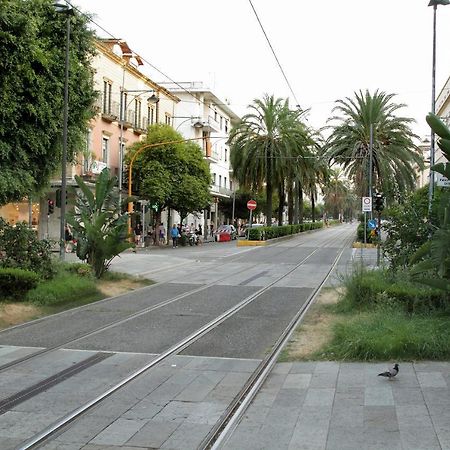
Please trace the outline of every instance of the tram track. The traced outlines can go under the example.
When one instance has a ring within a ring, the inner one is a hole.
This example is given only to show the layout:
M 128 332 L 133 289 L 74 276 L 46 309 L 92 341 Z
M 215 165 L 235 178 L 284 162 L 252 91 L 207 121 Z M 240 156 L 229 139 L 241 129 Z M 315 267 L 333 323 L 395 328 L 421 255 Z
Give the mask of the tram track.
M 143 373 L 154 367 L 171 356 L 181 352 L 216 327 L 257 299 L 277 283 L 291 274 L 305 263 L 322 248 L 326 247 L 331 243 L 335 243 L 341 233 L 337 233 L 322 242 L 320 246 L 310 252 L 301 260 L 271 282 L 259 289 L 200 328 L 161 353 L 157 357 L 117 383 L 109 389 L 65 416 L 60 420 L 30 439 L 19 448 L 24 449 L 32 448 L 46 440 L 55 433 L 73 421 L 95 405 L 99 403 L 132 381 Z M 213 282 L 199 288 L 194 289 L 176 297 L 133 314 L 126 318 L 107 325 L 70 341 L 75 342 L 81 339 L 130 320 L 177 301 L 215 285 L 224 279 L 220 278 Z M 281 348 L 283 342 L 282 337 L 288 335 L 299 319 L 297 316 L 307 309 L 330 274 L 347 246 L 347 241 L 336 258 L 325 279 L 305 303 L 277 342 L 275 348 Z M 214 428 L 216 430 L 214 436 L 210 436 L 202 448 L 210 448 L 212 442 L 217 440 L 227 423 L 231 423 L 231 415 L 227 412 L 227 417 L 220 421 L 220 425 Z M 269 358 L 265 358 L 257 372 L 261 373 L 269 366 L 270 362 L 264 362 Z M 46 353 L 67 346 L 67 342 L 51 349 L 46 349 Z M 237 400 L 230 406 L 231 410 L 236 410 L 236 404 L 242 404 L 243 400 Z M 260 375 L 251 377 L 252 381 L 251 386 L 255 386 Z M 306 243 L 304 241 L 291 248 L 294 249 Z M 248 269 L 253 268 L 259 263 L 251 265 Z M 283 248 L 279 253 L 286 252 Z M 229 274 L 223 278 L 229 278 Z

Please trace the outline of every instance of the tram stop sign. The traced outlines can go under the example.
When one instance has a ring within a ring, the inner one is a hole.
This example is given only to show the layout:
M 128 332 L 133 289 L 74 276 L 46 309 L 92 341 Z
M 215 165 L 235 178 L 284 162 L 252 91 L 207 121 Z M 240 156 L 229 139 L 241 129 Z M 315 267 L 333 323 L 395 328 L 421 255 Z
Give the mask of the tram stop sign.
M 247 203 L 247 208 L 251 211 L 253 211 L 255 208 L 256 210 L 257 204 L 255 200 L 249 200 Z
M 372 230 L 373 230 L 377 228 L 377 221 L 373 219 L 372 219 L 367 222 L 367 224 L 368 228 Z

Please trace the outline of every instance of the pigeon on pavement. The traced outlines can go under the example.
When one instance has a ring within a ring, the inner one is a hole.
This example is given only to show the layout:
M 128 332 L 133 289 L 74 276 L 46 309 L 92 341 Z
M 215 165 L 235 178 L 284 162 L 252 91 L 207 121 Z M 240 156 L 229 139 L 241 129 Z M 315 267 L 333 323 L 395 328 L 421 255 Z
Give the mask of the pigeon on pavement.
M 377 375 L 380 376 L 386 377 L 390 379 L 394 377 L 398 374 L 399 370 L 399 365 L 396 363 L 394 366 L 387 371 L 379 374 Z

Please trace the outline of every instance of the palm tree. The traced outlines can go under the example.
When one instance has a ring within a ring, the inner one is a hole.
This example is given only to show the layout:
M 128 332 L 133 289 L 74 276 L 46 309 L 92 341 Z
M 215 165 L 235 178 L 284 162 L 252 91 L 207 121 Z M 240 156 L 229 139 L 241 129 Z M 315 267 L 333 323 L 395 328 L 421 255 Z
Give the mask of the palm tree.
M 410 129 L 410 125 L 414 120 L 410 118 L 395 116 L 396 112 L 405 105 L 391 102 L 395 94 L 387 94 L 376 90 L 373 95 L 368 91 L 355 93 L 355 99 L 348 98 L 337 101 L 333 111 L 339 113 L 330 119 L 340 121 L 337 125 L 330 126 L 332 133 L 326 143 L 326 152 L 330 161 L 340 164 L 349 178 L 355 183 L 358 194 L 362 196 L 368 191 L 370 147 L 370 132 L 371 124 L 373 129 L 372 176 L 372 184 L 377 190 L 382 191 L 389 197 L 399 196 L 405 192 L 414 189 L 415 183 L 415 166 L 423 167 L 423 161 L 418 148 L 412 141 L 417 137 Z
M 344 210 L 348 209 L 351 205 L 349 203 L 352 197 L 351 190 L 348 180 L 344 176 L 344 175 L 341 169 L 330 170 L 330 177 L 324 189 L 324 197 L 325 207 L 328 212 L 331 212 L 331 216 L 335 219 L 342 218 L 344 214 Z
M 287 178 L 287 171 L 292 165 L 292 156 L 297 154 L 304 145 L 306 137 L 304 127 L 300 126 L 299 117 L 303 115 L 301 111 L 293 111 L 289 109 L 287 101 L 280 98 L 275 98 L 266 94 L 262 100 L 255 99 L 249 107 L 251 112 L 245 115 L 241 120 L 231 131 L 229 140 L 230 148 L 230 159 L 236 179 L 243 187 L 255 192 L 260 191 L 265 184 L 266 195 L 266 215 L 268 226 L 271 222 L 273 209 L 272 202 L 272 196 L 274 189 L 279 188 Z

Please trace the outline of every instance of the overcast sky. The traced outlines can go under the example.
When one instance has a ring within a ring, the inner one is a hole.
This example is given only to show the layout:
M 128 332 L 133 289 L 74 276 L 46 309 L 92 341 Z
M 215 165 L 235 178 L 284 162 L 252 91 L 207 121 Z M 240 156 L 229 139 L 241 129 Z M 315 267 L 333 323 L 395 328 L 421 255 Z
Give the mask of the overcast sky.
M 431 110 L 432 7 L 427 7 L 427 0 L 251 0 L 273 46 L 301 107 L 310 108 L 309 123 L 316 128 L 324 126 L 336 99 L 352 96 L 355 91 L 369 89 L 398 94 L 394 101 L 409 105 L 401 111 L 404 116 L 412 117 L 418 122 L 412 129 L 422 136 L 428 133 L 424 115 Z M 125 39 L 134 51 L 175 81 L 202 81 L 211 86 L 220 98 L 230 100 L 232 109 L 239 115 L 245 113 L 247 104 L 267 93 L 289 98 L 292 105 L 296 104 L 269 48 L 248 0 L 126 0 L 73 0 L 83 11 L 94 13 L 94 18 L 110 35 L 98 30 L 99 36 Z M 438 6 L 437 25 L 437 96 L 450 75 L 450 6 Z M 145 72 L 156 81 L 168 81 L 159 73 L 147 66 Z

